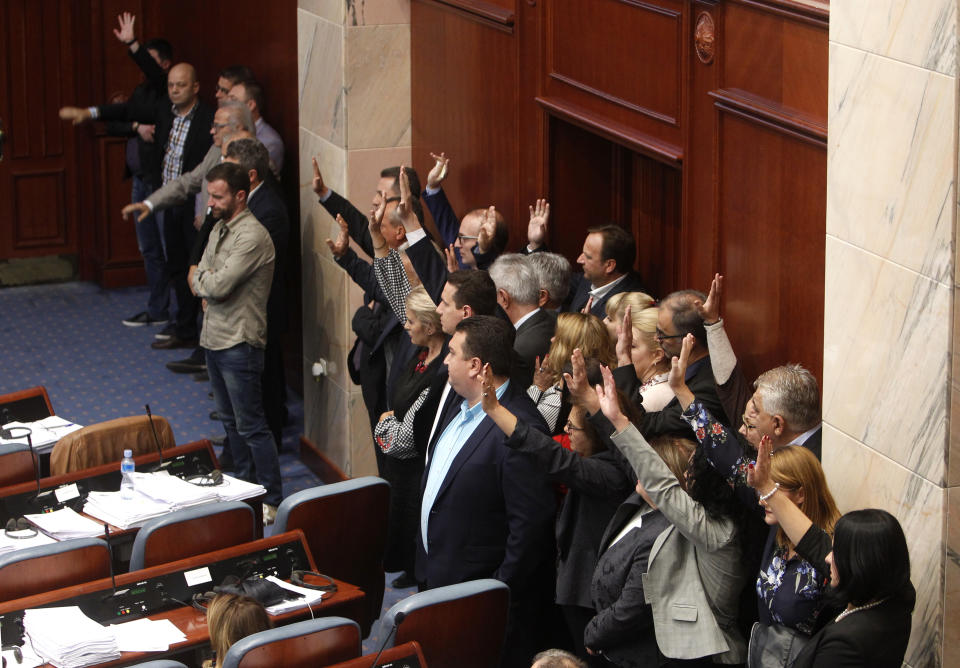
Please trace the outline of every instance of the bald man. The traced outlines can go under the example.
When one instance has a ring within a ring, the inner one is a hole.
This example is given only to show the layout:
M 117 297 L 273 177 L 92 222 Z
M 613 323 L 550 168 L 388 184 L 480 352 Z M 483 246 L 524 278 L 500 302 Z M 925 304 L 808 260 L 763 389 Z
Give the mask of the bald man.
M 150 168 L 154 182 L 164 185 L 178 178 L 182 173 L 190 171 L 202 162 L 210 146 L 213 111 L 198 98 L 200 86 L 195 68 L 188 63 L 179 63 L 170 69 L 167 80 L 167 96 L 151 105 L 142 105 L 134 102 L 85 108 L 65 107 L 60 110 L 60 117 L 76 124 L 91 120 L 114 120 L 156 124 L 155 141 L 163 148 Z M 193 202 L 166 209 L 161 217 L 151 217 L 162 233 L 166 272 L 176 294 L 177 310 L 173 322 L 158 334 L 152 346 L 157 349 L 191 347 L 197 344 L 199 303 L 187 285 L 188 257 L 196 237 Z M 123 323 L 131 326 L 160 324 L 147 313 L 126 319 Z M 148 275 L 148 283 L 153 287 L 153 280 Z

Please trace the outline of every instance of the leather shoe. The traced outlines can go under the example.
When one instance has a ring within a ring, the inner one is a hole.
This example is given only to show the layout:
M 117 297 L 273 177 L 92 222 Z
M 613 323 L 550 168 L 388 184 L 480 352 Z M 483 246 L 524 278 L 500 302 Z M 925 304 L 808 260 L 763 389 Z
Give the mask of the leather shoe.
M 411 575 L 405 572 L 391 582 L 391 586 L 398 589 L 404 589 L 416 586 L 418 582 Z
M 192 339 L 181 339 L 173 334 L 169 339 L 163 340 L 158 340 L 151 343 L 151 348 L 159 350 L 166 349 L 189 348 L 195 347 L 198 342 L 196 338 Z
M 206 371 L 206 364 L 191 357 L 181 360 L 179 360 L 166 363 L 166 368 L 175 373 L 198 373 Z

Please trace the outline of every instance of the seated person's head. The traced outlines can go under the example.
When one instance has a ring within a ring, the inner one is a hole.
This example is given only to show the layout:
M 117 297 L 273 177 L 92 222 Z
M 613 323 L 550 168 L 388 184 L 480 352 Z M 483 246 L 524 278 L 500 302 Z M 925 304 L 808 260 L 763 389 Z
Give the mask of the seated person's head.
M 441 299 L 436 309 L 440 316 L 443 332 L 452 336 L 457 324 L 465 318 L 477 315 L 494 315 L 497 306 L 496 288 L 487 271 L 479 270 L 462 270 L 449 273 L 441 295 Z
M 616 367 L 616 358 L 615 349 L 601 320 L 592 314 L 570 313 L 559 313 L 555 333 L 551 340 L 551 344 L 545 366 L 553 374 L 554 382 L 559 382 L 564 368 L 570 363 L 572 353 L 575 348 L 579 348 L 585 358 L 595 358 L 600 363 L 612 367 Z
M 775 449 L 789 443 L 797 436 L 820 424 L 820 398 L 817 380 L 810 371 L 798 364 L 788 364 L 767 371 L 760 375 L 754 383 L 755 392 L 747 404 L 740 431 L 754 447 L 758 447 L 763 435 L 769 436 Z
M 688 334 L 693 334 L 695 339 L 694 352 L 699 353 L 696 359 L 706 354 L 707 348 L 706 331 L 695 304 L 698 299 L 701 303 L 706 301 L 706 295 L 696 290 L 681 290 L 670 294 L 660 303 L 658 315 L 658 339 L 668 358 L 679 357 L 683 338 Z
M 531 668 L 587 668 L 587 664 L 576 656 L 566 651 L 558 649 L 548 649 L 537 654 L 534 658 Z
M 582 267 L 584 276 L 594 287 L 600 287 L 631 271 L 636 255 L 636 245 L 630 232 L 613 223 L 590 228 L 584 242 L 582 252 L 577 261 Z
M 831 534 L 840 514 L 829 488 L 821 465 L 814 454 L 806 448 L 798 445 L 784 447 L 772 453 L 770 474 L 771 480 L 779 485 L 778 494 L 784 494 L 793 501 L 816 526 Z M 792 546 L 781 528 L 777 535 L 778 546 Z M 768 510 L 765 514 L 766 523 L 772 526 L 776 524 L 776 517 Z
M 571 277 L 571 267 L 569 261 L 561 255 L 555 253 L 540 252 L 529 254 L 528 260 L 537 276 L 539 288 L 539 295 L 538 302 L 540 307 L 548 309 L 557 309 L 562 306 L 569 292 Z
M 831 568 L 831 585 L 836 598 L 841 605 L 852 604 L 857 607 L 873 601 L 889 598 L 912 611 L 915 601 L 915 592 L 910 581 L 910 558 L 905 536 L 897 519 L 888 512 L 880 509 L 865 509 L 850 512 L 842 516 L 835 526 L 833 549 L 827 558 Z
M 272 625 L 263 605 L 250 597 L 233 594 L 220 593 L 211 601 L 207 609 L 207 622 L 211 646 L 215 654 L 217 667 L 221 666 L 229 648 L 239 640 L 255 633 L 269 629 Z
M 448 370 L 450 386 L 469 403 L 479 399 L 482 386 L 481 373 L 485 365 L 489 364 L 491 372 L 495 380 L 506 380 L 510 374 L 515 331 L 512 325 L 501 318 L 494 316 L 478 315 L 461 320 L 456 326 L 454 334 L 449 342 L 448 353 L 445 360 Z

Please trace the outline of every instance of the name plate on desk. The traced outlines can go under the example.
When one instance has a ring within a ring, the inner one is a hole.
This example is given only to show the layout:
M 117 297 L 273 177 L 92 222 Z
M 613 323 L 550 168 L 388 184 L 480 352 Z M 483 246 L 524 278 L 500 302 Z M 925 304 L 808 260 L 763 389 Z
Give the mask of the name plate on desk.
M 173 571 L 165 574 L 121 586 L 114 591 L 109 588 L 45 604 L 37 607 L 78 606 L 91 619 L 104 624 L 135 619 L 188 604 L 195 594 L 208 592 L 231 576 L 240 579 L 273 576 L 288 581 L 293 570 L 309 569 L 310 562 L 300 538 L 291 536 L 289 541 L 208 564 L 201 568 L 195 567 Z M 23 611 L 19 610 L 0 615 L 0 637 L 3 645 L 23 645 Z M 207 571 L 202 578 L 191 575 L 203 570 Z

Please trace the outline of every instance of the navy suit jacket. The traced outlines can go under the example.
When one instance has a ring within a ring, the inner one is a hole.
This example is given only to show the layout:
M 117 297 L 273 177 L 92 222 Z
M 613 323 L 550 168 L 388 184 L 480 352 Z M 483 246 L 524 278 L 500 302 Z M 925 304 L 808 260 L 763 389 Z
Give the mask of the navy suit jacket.
M 650 294 L 643 286 L 639 274 L 631 271 L 615 286 L 601 298 L 592 302 L 591 313 L 602 319 L 606 316 L 605 305 L 608 299 L 614 295 L 623 292 L 643 292 Z M 571 296 L 568 307 L 564 310 L 572 312 L 579 312 L 586 304 L 590 295 L 591 285 L 590 281 L 584 278 L 583 274 L 573 274 L 570 292 Z
M 532 457 L 505 446 L 506 435 L 486 416 L 469 437 L 451 464 L 430 512 L 428 535 L 429 553 L 424 550 L 421 531 L 417 536 L 416 579 L 431 588 L 482 578 L 495 578 L 509 584 L 513 597 L 522 597 L 544 571 L 552 575 L 554 500 L 551 489 Z M 546 424 L 523 389 L 511 383 L 501 400 L 502 404 L 532 428 L 546 433 Z M 442 431 L 459 412 L 460 403 L 458 399 L 447 404 L 442 418 L 429 444 L 430 459 L 421 482 L 421 497 L 433 462 L 433 451 Z
M 286 270 L 286 259 L 289 242 L 289 220 L 286 206 L 272 175 L 268 175 L 266 180 L 249 200 L 248 207 L 252 213 L 267 230 L 274 245 L 275 257 L 274 272 L 267 307 L 269 330 L 272 334 L 279 334 L 286 330 L 286 305 L 285 292 L 283 284 Z

